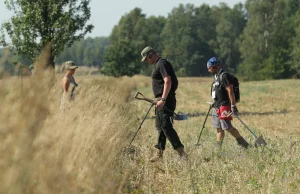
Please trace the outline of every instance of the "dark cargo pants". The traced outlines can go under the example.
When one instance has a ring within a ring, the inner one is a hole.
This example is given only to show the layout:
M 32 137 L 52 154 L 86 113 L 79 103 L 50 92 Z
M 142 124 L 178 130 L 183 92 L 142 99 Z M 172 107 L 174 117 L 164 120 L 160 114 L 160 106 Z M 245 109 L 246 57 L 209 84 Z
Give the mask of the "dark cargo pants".
M 184 147 L 180 140 L 180 139 L 177 133 L 173 127 L 173 113 L 169 111 L 174 111 L 176 107 L 176 100 L 175 95 L 169 95 L 166 101 L 164 108 L 162 109 L 156 109 L 156 128 L 158 132 L 158 141 L 156 145 L 154 146 L 158 149 L 165 150 L 166 140 L 167 138 L 175 150 L 179 148 Z M 165 108 L 169 109 L 168 110 L 164 109 Z

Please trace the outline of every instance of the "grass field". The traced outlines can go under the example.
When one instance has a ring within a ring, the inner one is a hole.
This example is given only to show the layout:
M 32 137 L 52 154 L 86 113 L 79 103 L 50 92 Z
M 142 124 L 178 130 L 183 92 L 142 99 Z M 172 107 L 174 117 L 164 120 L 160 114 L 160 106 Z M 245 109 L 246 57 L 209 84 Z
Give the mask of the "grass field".
M 24 79 L 22 84 L 19 78 L 9 78 L 1 80 L 0 97 L 1 114 L 0 119 L 1 156 L 0 163 L 0 193 L 9 193 L 13 194 L 26 193 L 132 193 L 177 194 L 212 193 L 300 193 L 300 122 L 298 118 L 300 99 L 300 80 L 284 80 L 253 82 L 242 82 L 240 86 L 241 92 L 241 101 L 238 105 L 240 116 L 247 125 L 259 135 L 263 135 L 268 144 L 266 148 L 256 148 L 245 150 L 238 147 L 234 138 L 227 134 L 221 152 L 213 152 L 216 131 L 211 126 L 209 117 L 200 141 L 201 146 L 195 146 L 209 106 L 205 102 L 210 101 L 210 88 L 211 78 L 180 78 L 177 93 L 177 111 L 181 111 L 190 115 L 188 121 L 176 121 L 174 125 L 189 155 L 189 161 L 180 161 L 176 152 L 167 144 L 163 162 L 150 163 L 149 159 L 155 151 L 156 133 L 154 126 L 154 109 L 149 115 L 133 142 L 134 152 L 127 152 L 126 148 L 150 106 L 146 101 L 137 101 L 133 97 L 137 91 L 142 92 L 145 96 L 152 97 L 150 77 L 136 76 L 132 78 L 113 78 L 97 76 L 76 76 L 79 83 L 76 98 L 70 110 L 63 112 L 59 109 L 61 92 L 60 77 L 52 84 L 42 79 L 28 78 Z M 239 121 L 234 119 L 233 124 L 252 145 L 255 139 Z

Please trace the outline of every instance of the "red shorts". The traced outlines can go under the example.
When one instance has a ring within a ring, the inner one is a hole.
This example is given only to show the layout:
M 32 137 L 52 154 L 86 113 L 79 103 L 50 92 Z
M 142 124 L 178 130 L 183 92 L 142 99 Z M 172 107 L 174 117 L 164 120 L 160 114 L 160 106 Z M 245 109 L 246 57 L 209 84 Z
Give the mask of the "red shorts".
M 216 111 L 219 117 L 219 119 L 226 120 L 232 120 L 232 116 L 227 116 L 230 115 L 231 111 L 231 107 L 229 106 L 222 106 Z

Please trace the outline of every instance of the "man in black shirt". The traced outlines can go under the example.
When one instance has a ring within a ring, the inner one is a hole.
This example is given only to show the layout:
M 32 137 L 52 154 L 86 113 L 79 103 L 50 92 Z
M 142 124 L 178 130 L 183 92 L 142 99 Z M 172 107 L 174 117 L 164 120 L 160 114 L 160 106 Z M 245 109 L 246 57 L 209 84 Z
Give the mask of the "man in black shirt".
M 237 129 L 232 126 L 231 121 L 232 117 L 228 115 L 232 112 L 234 116 L 238 114 L 238 110 L 236 105 L 236 101 L 233 88 L 233 81 L 232 76 L 224 71 L 220 66 L 220 62 L 217 58 L 213 57 L 207 63 L 208 71 L 214 75 L 214 80 L 212 84 L 211 93 L 212 97 L 214 100 L 212 118 L 212 126 L 217 129 L 217 139 L 216 146 L 221 147 L 225 134 L 224 130 L 227 130 L 232 136 L 236 138 L 238 144 L 245 148 L 249 146 L 248 142 L 242 137 Z
M 148 64 L 153 64 L 153 69 L 151 77 L 152 79 L 152 88 L 155 98 L 158 99 L 156 106 L 156 128 L 158 132 L 158 141 L 155 146 L 158 150 L 157 154 L 152 158 L 150 160 L 151 162 L 155 162 L 163 158 L 163 151 L 165 150 L 166 140 L 167 139 L 169 140 L 175 150 L 177 150 L 179 154 L 181 159 L 186 159 L 186 155 L 184 151 L 184 147 L 180 140 L 179 136 L 173 127 L 173 121 L 172 117 L 176 107 L 176 101 L 175 92 L 178 86 L 178 81 L 171 63 L 166 60 L 161 58 L 155 51 L 155 50 L 148 46 L 141 51 L 142 58 L 142 62 L 146 62 Z

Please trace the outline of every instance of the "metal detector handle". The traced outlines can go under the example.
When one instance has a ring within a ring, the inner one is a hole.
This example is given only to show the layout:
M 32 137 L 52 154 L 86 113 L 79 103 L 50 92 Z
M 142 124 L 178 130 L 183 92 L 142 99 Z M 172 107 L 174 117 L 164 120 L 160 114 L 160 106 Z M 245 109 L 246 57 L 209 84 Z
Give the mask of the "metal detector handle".
M 236 117 L 248 130 L 253 134 L 256 139 L 259 138 L 257 136 L 246 124 L 240 119 L 238 115 L 236 115 Z
M 135 98 L 141 100 L 142 100 L 146 97 L 142 94 L 143 93 L 137 92 L 134 97 Z M 139 97 L 140 94 L 142 97 Z
M 133 97 L 139 100 L 144 100 L 153 104 L 156 104 L 155 100 L 148 98 L 145 97 L 142 93 L 138 92 L 137 92 L 135 96 Z M 143 97 L 138 97 L 140 95 Z
M 155 102 L 155 100 L 147 98 L 141 93 L 139 92 L 138 91 L 134 97 L 135 98 L 140 100 L 144 100 L 153 104 L 157 104 Z M 177 114 L 173 111 L 165 107 L 162 108 L 169 112 L 173 114 L 177 115 L 179 114 Z M 138 97 L 140 95 L 143 97 Z M 160 99 L 159 97 L 158 99 Z
M 208 111 L 205 119 L 200 133 L 198 139 L 197 144 L 195 145 L 199 145 L 200 139 L 201 136 L 204 128 L 205 128 L 205 124 L 211 109 L 212 109 L 212 104 L 211 106 L 210 104 L 209 109 Z
M 139 126 L 132 139 L 129 145 L 129 147 L 130 147 L 138 132 L 141 128 L 141 127 L 145 120 L 151 109 L 154 105 L 155 104 L 151 104 L 150 108 L 149 109 L 143 119 Z
M 140 95 L 144 98 L 145 97 L 142 93 L 138 92 L 137 92 L 134 97 L 135 98 L 139 99 L 138 95 L 139 96 Z

